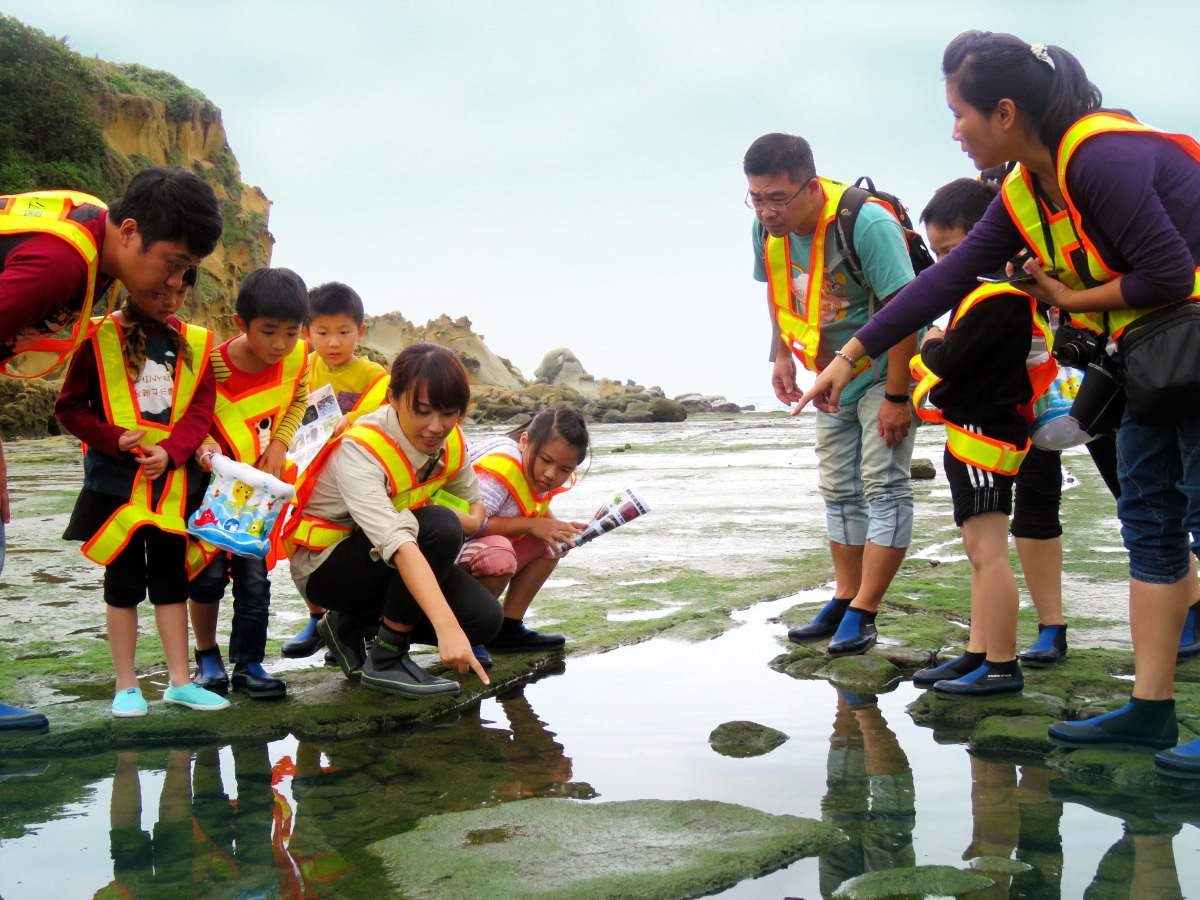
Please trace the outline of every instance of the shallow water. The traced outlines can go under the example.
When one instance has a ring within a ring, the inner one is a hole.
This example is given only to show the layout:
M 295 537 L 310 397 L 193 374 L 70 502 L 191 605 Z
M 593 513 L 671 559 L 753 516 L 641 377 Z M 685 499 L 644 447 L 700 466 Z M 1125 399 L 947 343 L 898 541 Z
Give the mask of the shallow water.
M 1194 792 L 1143 798 L 1134 809 L 1092 808 L 1087 798 L 1039 766 L 975 758 L 954 737 L 916 726 L 905 709 L 918 693 L 909 683 L 876 698 L 840 692 L 826 682 L 793 680 L 766 667 L 783 648 L 777 616 L 797 602 L 820 602 L 825 588 L 734 612 L 740 626 L 701 644 L 660 639 L 565 661 L 564 670 L 432 727 L 349 741 L 248 743 L 40 760 L 5 755 L 0 761 L 0 893 L 4 898 L 89 897 L 116 882 L 130 895 L 299 896 L 380 896 L 386 893 L 372 843 L 409 829 L 428 816 L 545 795 L 597 802 L 639 799 L 718 800 L 831 822 L 851 836 L 847 846 L 733 887 L 721 896 L 744 898 L 818 897 L 854 875 L 903 865 L 962 865 L 980 855 L 1020 858 L 1036 869 L 986 897 L 1175 896 L 1200 895 L 1200 797 Z M 591 473 L 571 497 L 570 511 L 584 517 L 623 481 L 635 484 L 654 506 L 653 514 L 567 557 L 545 590 L 568 596 L 584 587 L 617 596 L 631 584 L 652 587 L 674 571 L 753 573 L 773 561 L 823 546 L 823 515 L 812 466 L 812 428 L 806 420 L 693 419 L 681 426 L 599 427 Z M 65 502 L 52 491 L 39 490 L 39 506 L 12 529 L 0 610 L 4 638 L 40 628 L 54 630 L 65 591 L 95 586 L 95 576 L 77 557 L 34 553 L 60 534 Z M 785 732 L 790 740 L 762 757 L 737 759 L 718 755 L 707 742 L 715 726 L 747 719 Z M 915 551 L 935 560 L 961 556 L 961 546 L 935 517 L 944 513 L 944 479 L 918 487 L 942 503 L 917 505 L 934 538 Z M 1110 517 L 1096 521 L 1097 544 L 1120 546 Z M 934 429 L 922 429 L 918 454 L 937 459 L 939 442 Z M 611 610 L 614 622 L 662 616 L 662 609 Z M 1121 594 L 1092 587 L 1121 616 Z M 73 626 L 102 640 L 103 631 L 84 621 Z M 21 603 L 36 583 L 37 603 Z M 289 617 L 271 629 L 293 627 Z

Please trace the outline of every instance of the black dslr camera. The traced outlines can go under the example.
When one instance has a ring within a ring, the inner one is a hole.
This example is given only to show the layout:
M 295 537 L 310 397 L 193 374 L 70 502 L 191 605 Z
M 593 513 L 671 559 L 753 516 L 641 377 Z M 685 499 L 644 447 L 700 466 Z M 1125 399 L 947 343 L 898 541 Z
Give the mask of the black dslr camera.
M 1074 368 L 1083 369 L 1106 354 L 1107 337 L 1065 321 L 1056 329 L 1052 356 L 1062 365 Z

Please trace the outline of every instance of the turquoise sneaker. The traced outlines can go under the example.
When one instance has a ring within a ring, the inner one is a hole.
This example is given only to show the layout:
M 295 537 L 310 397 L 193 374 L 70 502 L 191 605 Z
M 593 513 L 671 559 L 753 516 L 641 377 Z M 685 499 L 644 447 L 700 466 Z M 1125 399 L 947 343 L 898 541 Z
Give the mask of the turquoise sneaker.
M 230 706 L 230 702 L 217 694 L 190 682 L 180 687 L 170 686 L 164 691 L 163 701 L 180 705 L 193 709 L 206 711 L 223 709 Z
M 145 716 L 147 712 L 147 704 L 139 688 L 133 687 L 116 692 L 111 708 L 113 716 L 119 718 L 128 718 Z

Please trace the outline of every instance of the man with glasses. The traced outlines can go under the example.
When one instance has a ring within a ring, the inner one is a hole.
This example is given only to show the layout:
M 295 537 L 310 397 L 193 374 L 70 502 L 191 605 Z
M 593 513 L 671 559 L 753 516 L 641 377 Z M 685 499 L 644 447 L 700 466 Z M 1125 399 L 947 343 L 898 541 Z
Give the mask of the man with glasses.
M 811 371 L 820 372 L 881 302 L 886 302 L 914 277 L 902 228 L 889 206 L 868 200 L 853 223 L 853 242 L 862 270 L 862 282 L 852 274 L 838 231 L 838 212 L 844 185 L 817 176 L 809 142 L 794 135 L 775 133 L 762 136 L 749 147 L 742 164 L 749 186 L 745 203 L 757 214 L 753 229 L 756 280 L 767 283 L 772 321 L 772 386 L 777 397 L 789 406 L 799 400 L 796 359 Z M 817 404 L 816 445 L 820 489 L 825 503 L 829 544 L 836 577 L 835 595 L 809 624 L 790 629 L 789 640 L 800 643 L 833 637 L 827 651 L 835 657 L 862 653 L 876 642 L 875 613 L 905 554 L 912 532 L 911 456 L 914 439 L 908 363 L 917 348 L 915 334 L 891 349 L 886 360 L 861 363 L 838 408 Z

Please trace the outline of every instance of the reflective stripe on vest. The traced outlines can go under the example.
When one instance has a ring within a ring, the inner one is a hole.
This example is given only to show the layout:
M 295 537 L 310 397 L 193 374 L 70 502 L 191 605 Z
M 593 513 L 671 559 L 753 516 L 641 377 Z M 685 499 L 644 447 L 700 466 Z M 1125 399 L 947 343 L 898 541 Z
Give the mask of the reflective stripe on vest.
M 1121 275 L 1105 262 L 1083 227 L 1083 218 L 1068 189 L 1066 175 L 1071 157 L 1083 141 L 1098 134 L 1121 132 L 1157 135 L 1176 144 L 1200 164 L 1200 144 L 1190 137 L 1161 131 L 1123 115 L 1107 112 L 1097 112 L 1080 118 L 1068 130 L 1059 145 L 1057 157 L 1057 181 L 1068 209 L 1053 213 L 1044 209 L 1051 233 L 1050 240 L 1046 239 L 1030 174 L 1017 165 L 1004 181 L 1001 194 L 1008 212 L 1027 242 L 1045 266 L 1061 269 L 1057 277 L 1075 291 L 1110 281 Z M 1112 337 L 1118 337 L 1131 322 L 1154 309 L 1117 309 L 1107 314 Z M 1100 334 L 1103 328 L 1103 313 L 1074 313 L 1071 318 L 1077 324 Z M 1197 267 L 1191 298 L 1200 298 L 1200 267 Z M 1086 265 L 1078 265 L 1077 260 L 1085 261 Z
M 170 420 L 166 425 L 143 419 L 137 400 L 135 384 L 129 380 L 121 347 L 121 328 L 112 316 L 101 319 L 92 339 L 98 370 L 102 401 L 108 421 L 127 430 L 146 430 L 142 444 L 153 446 L 170 435 L 172 428 L 187 411 L 209 360 L 213 334 L 202 328 L 185 324 L 180 329 L 191 348 L 193 364 L 190 370 L 179 358 L 175 373 Z M 100 565 L 109 565 L 127 545 L 134 530 L 143 525 L 151 525 L 166 533 L 186 534 L 185 508 L 187 493 L 187 475 L 185 467 L 168 470 L 162 493 L 157 504 L 152 501 L 152 483 L 139 467 L 129 501 L 118 509 L 82 547 L 84 555 Z
M 947 432 L 947 446 L 957 459 L 973 467 L 1012 476 L 1016 474 L 1031 444 L 1029 439 L 1023 448 L 976 433 L 945 420 L 940 409 L 924 405 L 927 394 L 943 380 L 927 368 L 919 353 L 910 362 L 911 373 L 918 382 L 913 398 L 914 409 L 922 419 L 929 422 L 943 422 Z M 1033 333 L 1046 341 L 1047 352 L 1052 348 L 1053 337 L 1047 323 L 1038 312 L 1036 302 L 1027 294 L 1008 285 L 998 284 L 982 284 L 960 303 L 946 329 L 948 333 L 964 315 L 979 302 L 1001 294 L 1007 294 L 1017 300 L 1022 299 L 1029 303 L 1033 322 Z M 1052 358 L 1048 357 L 1027 371 L 1034 391 L 1031 401 L 1017 410 L 1028 420 L 1032 420 L 1032 404 L 1046 391 L 1056 376 L 1057 366 Z
M 765 233 L 764 260 L 767 276 L 768 297 L 771 303 L 781 336 L 804 367 L 815 372 L 820 372 L 816 360 L 820 343 L 820 302 L 825 272 L 825 249 L 829 231 L 836 228 L 835 221 L 841 198 L 848 186 L 819 177 L 825 198 L 814 233 L 808 269 L 808 282 L 806 294 L 797 313 L 793 302 L 790 236 L 778 237 Z M 854 376 L 859 375 L 870 366 L 870 360 L 864 357 L 855 367 Z M 866 202 L 879 202 L 872 197 Z
M 0 363 L 0 371 L 5 375 L 24 378 L 40 377 L 60 365 L 89 337 L 93 329 L 87 326 L 94 300 L 98 271 L 99 250 L 94 235 L 81 224 L 67 217 L 73 209 L 84 205 L 107 209 L 106 203 L 93 196 L 76 191 L 45 191 L 0 197 L 0 235 L 13 235 L 25 233 L 49 233 L 63 239 L 84 258 L 87 268 L 86 287 L 79 311 L 72 324 L 69 336 L 47 335 L 36 339 L 28 344 L 18 344 L 20 350 Z M 51 354 L 53 361 L 37 372 L 17 374 L 14 370 L 25 354 Z M 113 284 L 110 295 L 110 306 L 117 293 L 117 285 Z
M 278 379 L 273 384 L 257 386 L 237 396 L 230 394 L 222 382 L 217 382 L 217 395 L 214 416 L 214 425 L 228 446 L 233 459 L 255 466 L 261 455 L 257 426 L 262 419 L 273 418 L 277 427 L 282 416 L 291 406 L 304 374 L 308 351 L 305 341 L 298 341 L 293 350 L 280 364 Z
M 339 437 L 325 445 L 306 471 L 296 494 L 296 510 L 284 529 L 283 542 L 290 558 L 298 545 L 318 552 L 332 546 L 349 535 L 353 526 L 339 525 L 304 512 L 319 475 L 331 453 L 343 441 L 351 441 L 364 448 L 375 459 L 387 477 L 389 496 L 394 507 L 399 510 L 421 507 L 461 470 L 466 458 L 465 440 L 458 425 L 446 439 L 443 470 L 429 480 L 418 484 L 416 474 L 404 453 L 383 430 L 374 425 L 360 424 L 348 429 Z
M 359 415 L 371 412 L 383 406 L 387 398 L 387 393 L 390 381 L 389 375 L 386 371 L 378 374 L 377 378 L 363 391 L 348 414 L 349 415 Z
M 474 468 L 477 472 L 486 471 L 501 481 L 517 503 L 525 517 L 546 517 L 551 501 L 556 496 L 569 490 L 576 483 L 576 475 L 573 471 L 568 482 L 544 495 L 535 495 L 530 487 L 521 462 L 514 459 L 506 453 L 497 452 L 486 455 L 474 463 Z

